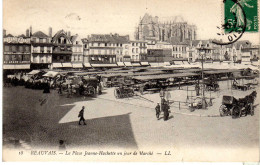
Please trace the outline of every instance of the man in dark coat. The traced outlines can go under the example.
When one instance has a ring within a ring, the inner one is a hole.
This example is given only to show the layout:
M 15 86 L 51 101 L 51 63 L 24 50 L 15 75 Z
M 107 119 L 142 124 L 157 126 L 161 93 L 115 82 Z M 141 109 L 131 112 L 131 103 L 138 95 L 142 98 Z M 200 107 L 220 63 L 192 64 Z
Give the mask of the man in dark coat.
M 200 88 L 198 82 L 195 86 L 196 96 L 199 96 L 200 94 Z
M 155 108 L 156 112 L 156 116 L 159 121 L 160 110 L 160 106 L 158 102 L 157 105 Z
M 83 121 L 84 125 L 86 125 L 84 117 L 84 110 L 85 108 L 84 105 L 79 113 L 78 117 L 80 117 L 79 124 L 80 125 L 81 125 L 81 121 Z
M 164 101 L 163 107 L 162 105 L 162 109 L 164 113 L 164 121 L 168 120 L 169 116 L 169 106 L 166 101 L 165 103 Z

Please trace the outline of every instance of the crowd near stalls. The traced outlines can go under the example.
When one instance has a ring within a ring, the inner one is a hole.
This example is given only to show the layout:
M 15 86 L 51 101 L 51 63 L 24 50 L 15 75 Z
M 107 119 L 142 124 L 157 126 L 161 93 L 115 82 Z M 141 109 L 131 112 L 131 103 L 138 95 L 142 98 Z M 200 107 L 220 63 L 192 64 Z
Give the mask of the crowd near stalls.
M 12 85 L 16 86 L 19 85 L 23 85 L 27 88 L 43 90 L 48 93 L 50 89 L 57 89 L 60 94 L 66 92 L 70 95 L 74 94 L 77 95 L 88 95 L 92 96 L 96 94 L 102 94 L 102 87 L 116 87 L 115 94 L 116 97 L 123 97 L 125 92 L 133 94 L 133 91 L 137 91 L 141 94 L 154 92 L 158 92 L 162 89 L 165 89 L 169 87 L 180 87 L 184 85 L 205 85 L 207 91 L 217 91 L 219 87 L 218 81 L 225 80 L 232 80 L 236 81 L 240 79 L 254 79 L 258 73 L 250 68 L 238 70 L 239 69 L 204 69 L 203 73 L 204 75 L 204 84 L 202 84 L 202 74 L 201 69 L 197 68 L 184 69 L 178 68 L 158 68 L 148 67 L 144 68 L 124 68 L 120 69 L 118 68 L 101 71 L 97 70 L 86 71 L 44 70 L 33 70 L 27 74 L 22 72 L 12 75 L 8 75 L 4 80 L 6 86 Z
M 79 95 L 88 95 L 93 96 L 96 94 L 100 94 L 102 93 L 102 89 L 100 81 L 100 76 L 94 75 L 83 76 L 81 75 L 77 75 L 73 72 L 59 71 L 34 70 L 28 73 L 19 73 L 12 75 L 8 75 L 4 80 L 4 86 L 8 87 L 13 86 L 25 86 L 25 88 L 43 90 L 44 93 L 49 93 L 51 89 L 55 89 L 59 91 L 57 92 L 61 94 L 63 93 L 67 93 L 70 95 L 74 94 Z

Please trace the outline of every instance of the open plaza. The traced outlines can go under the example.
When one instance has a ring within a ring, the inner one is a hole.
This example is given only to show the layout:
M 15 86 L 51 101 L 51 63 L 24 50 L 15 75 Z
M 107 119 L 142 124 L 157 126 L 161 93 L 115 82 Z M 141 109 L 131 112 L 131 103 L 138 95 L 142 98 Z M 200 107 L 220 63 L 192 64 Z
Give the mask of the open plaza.
M 156 148 L 169 150 L 170 148 L 176 151 L 180 150 L 174 158 L 176 160 L 189 158 L 190 154 L 182 155 L 182 149 L 206 147 L 223 148 L 239 148 L 239 150 L 224 152 L 231 155 L 235 153 L 239 154 L 244 149 L 250 148 L 250 154 L 245 155 L 241 160 L 258 155 L 259 137 L 259 100 L 257 95 L 253 104 L 254 113 L 235 117 L 231 114 L 221 117 L 220 114 L 220 108 L 223 103 L 223 96 L 231 96 L 237 99 L 250 95 L 254 91 L 259 91 L 259 87 L 258 83 L 252 83 L 260 80 L 256 77 L 240 76 L 240 79 L 235 79 L 240 86 L 246 86 L 247 83 L 252 85 L 245 89 L 234 88 L 233 84 L 234 78 L 224 76 L 220 76 L 217 81 L 218 87 L 216 90 L 210 90 L 205 88 L 204 95 L 208 104 L 205 109 L 195 106 L 202 100 L 202 92 L 197 97 L 195 87 L 197 80 L 202 86 L 202 79 L 182 79 L 175 82 L 176 78 L 180 73 L 171 73 L 166 69 L 169 72 L 148 76 L 150 81 L 158 78 L 162 84 L 168 82 L 165 91 L 168 95 L 167 99 L 170 113 L 168 120 L 164 121 L 164 112 L 161 111 L 159 118 L 157 118 L 155 108 L 158 102 L 161 104 L 162 95 L 159 89 L 151 86 L 144 89 L 141 95 L 140 90 L 134 90 L 134 95 L 117 98 L 115 91 L 121 88 L 118 82 L 119 78 L 115 81 L 108 82 L 107 75 L 114 76 L 113 70 L 105 74 L 105 70 L 94 76 L 101 75 L 102 93 L 91 95 L 80 95 L 73 92 L 68 98 L 68 89 L 64 89 L 60 94 L 58 86 L 50 88 L 50 93 L 43 93 L 44 89 L 33 89 L 18 85 L 19 86 L 8 85 L 3 88 L 3 146 L 9 148 L 21 148 L 25 150 L 31 150 L 39 148 L 46 148 L 55 150 L 59 150 L 61 139 L 64 147 L 68 150 L 72 150 L 76 148 L 91 150 L 102 149 L 137 150 L 152 150 Z M 152 70 L 156 73 L 165 69 L 153 68 L 147 67 L 146 72 L 124 73 L 120 73 L 124 78 L 124 83 L 130 77 L 134 78 L 151 74 L 148 70 Z M 79 120 L 78 115 L 83 105 L 85 108 L 84 116 L 86 125 L 78 125 Z M 193 76 L 201 69 L 182 69 L 182 75 Z M 213 72 L 217 75 L 222 74 L 223 70 L 211 69 L 211 72 L 205 70 L 205 74 Z M 89 75 L 92 72 L 84 72 L 77 73 L 73 72 L 75 78 L 77 74 L 81 75 L 85 74 Z M 240 73 L 242 70 L 230 71 L 226 70 L 225 72 Z M 134 87 L 135 84 L 129 83 L 127 87 Z M 40 72 L 32 71 L 35 74 Z M 168 81 L 170 77 L 175 77 Z M 192 102 L 194 107 L 190 107 Z M 219 159 L 218 155 L 214 158 Z M 241 113 L 244 107 L 241 107 Z M 213 159 L 212 156 L 207 159 Z

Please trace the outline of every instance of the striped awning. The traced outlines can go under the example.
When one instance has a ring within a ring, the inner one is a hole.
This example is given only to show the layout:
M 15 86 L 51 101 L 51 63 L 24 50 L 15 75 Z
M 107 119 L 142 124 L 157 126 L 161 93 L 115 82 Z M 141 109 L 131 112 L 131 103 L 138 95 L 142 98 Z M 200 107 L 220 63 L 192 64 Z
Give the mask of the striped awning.
M 171 65 L 170 62 L 164 62 L 164 66 L 170 66 Z
M 140 63 L 132 63 L 132 66 L 141 66 Z
M 62 68 L 63 67 L 61 63 L 54 63 L 52 64 L 53 68 Z
M 72 64 L 70 63 L 62 63 L 63 68 L 64 67 L 68 67 L 66 68 L 71 67 L 72 67 Z
M 4 64 L 3 67 L 3 69 L 30 69 L 30 64 Z
M 123 62 L 117 62 L 117 65 L 120 66 L 125 66 Z
M 117 64 L 91 64 L 93 68 L 94 67 L 117 67 Z
M 90 63 L 84 63 L 84 66 L 87 68 L 91 68 L 92 67 Z
M 124 62 L 125 66 L 132 66 L 131 62 Z
M 72 67 L 75 68 L 83 68 L 83 67 L 82 63 L 72 63 Z
M 151 65 L 147 62 L 141 62 L 141 65 L 144 66 L 148 66 Z

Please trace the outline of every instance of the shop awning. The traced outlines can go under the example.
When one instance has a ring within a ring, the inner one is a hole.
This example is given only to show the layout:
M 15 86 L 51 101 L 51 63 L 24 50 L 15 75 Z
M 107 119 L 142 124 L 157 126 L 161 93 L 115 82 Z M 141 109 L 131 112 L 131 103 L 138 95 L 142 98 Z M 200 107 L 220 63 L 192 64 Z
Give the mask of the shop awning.
M 30 69 L 30 64 L 4 64 L 3 67 L 3 69 Z
M 125 66 L 123 62 L 117 62 L 117 65 L 120 66 Z
M 91 68 L 92 67 L 90 63 L 84 63 L 84 66 L 87 68 Z
M 164 62 L 164 66 L 170 66 L 171 65 L 170 62 Z
M 132 63 L 132 66 L 141 66 L 140 63 Z
M 82 63 L 72 63 L 72 67 L 75 68 L 83 68 L 83 67 Z
M 70 63 L 62 63 L 62 66 L 68 68 L 68 67 L 72 67 L 72 64 Z
M 125 66 L 132 66 L 131 62 L 124 62 Z
M 91 64 L 93 68 L 94 67 L 117 67 L 117 64 Z
M 174 61 L 174 64 L 177 65 L 183 65 L 183 62 L 181 61 Z
M 144 66 L 148 66 L 151 65 L 147 62 L 141 62 L 141 65 Z
M 62 68 L 63 67 L 61 63 L 54 63 L 52 64 L 53 68 Z

